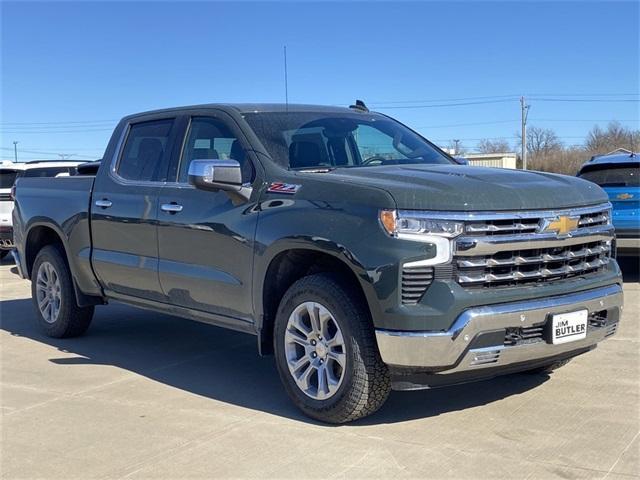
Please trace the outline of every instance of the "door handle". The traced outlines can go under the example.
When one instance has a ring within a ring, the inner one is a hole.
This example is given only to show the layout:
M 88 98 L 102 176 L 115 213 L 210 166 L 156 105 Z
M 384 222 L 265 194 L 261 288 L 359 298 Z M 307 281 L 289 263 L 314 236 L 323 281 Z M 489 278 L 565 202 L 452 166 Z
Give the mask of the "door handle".
M 183 206 L 175 203 L 171 203 L 167 204 L 162 204 L 161 206 L 161 210 L 168 213 L 173 214 L 181 212 L 183 208 Z
M 103 199 L 101 200 L 96 200 L 95 203 L 96 206 L 104 209 L 108 208 L 112 206 L 112 202 L 107 199 Z

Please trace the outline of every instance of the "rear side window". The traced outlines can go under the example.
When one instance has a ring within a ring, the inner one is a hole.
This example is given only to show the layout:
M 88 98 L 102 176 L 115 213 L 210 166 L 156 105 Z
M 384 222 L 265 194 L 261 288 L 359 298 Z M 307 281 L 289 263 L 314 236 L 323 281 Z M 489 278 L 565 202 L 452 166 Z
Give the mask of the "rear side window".
M 16 179 L 18 173 L 16 170 L 6 169 L 2 169 L 0 172 L 0 188 L 4 189 L 8 189 L 12 187 Z
M 169 138 L 174 119 L 167 119 L 134 124 L 130 128 L 126 142 L 116 170 L 118 175 L 124 179 L 138 181 L 159 181 L 166 173 L 166 159 L 169 154 Z
M 590 169 L 581 173 L 580 178 L 591 181 L 603 187 L 640 187 L 640 166 L 635 166 L 631 167 L 625 166 L 603 165 L 602 168 Z

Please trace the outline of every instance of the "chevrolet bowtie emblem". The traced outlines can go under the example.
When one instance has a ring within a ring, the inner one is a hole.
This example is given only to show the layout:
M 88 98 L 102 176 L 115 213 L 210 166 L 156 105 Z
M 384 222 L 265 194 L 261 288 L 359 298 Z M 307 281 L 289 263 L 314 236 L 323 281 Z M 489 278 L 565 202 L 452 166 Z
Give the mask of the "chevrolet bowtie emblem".
M 620 200 L 625 200 L 630 199 L 634 197 L 634 195 L 629 193 L 620 193 L 622 194 L 618 194 L 616 198 Z
M 548 233 L 553 232 L 557 233 L 559 235 L 566 235 L 575 230 L 577 230 L 579 222 L 579 216 L 572 217 L 568 216 L 559 216 L 554 219 L 544 219 L 540 232 Z

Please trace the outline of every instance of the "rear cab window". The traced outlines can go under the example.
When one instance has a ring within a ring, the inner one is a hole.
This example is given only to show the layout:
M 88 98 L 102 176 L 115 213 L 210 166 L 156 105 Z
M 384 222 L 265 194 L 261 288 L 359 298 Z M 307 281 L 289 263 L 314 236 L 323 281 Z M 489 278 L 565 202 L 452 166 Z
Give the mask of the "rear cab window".
M 75 167 L 44 167 L 42 168 L 33 168 L 25 170 L 20 176 L 25 178 L 42 177 L 47 177 L 66 176 L 75 175 L 76 171 Z

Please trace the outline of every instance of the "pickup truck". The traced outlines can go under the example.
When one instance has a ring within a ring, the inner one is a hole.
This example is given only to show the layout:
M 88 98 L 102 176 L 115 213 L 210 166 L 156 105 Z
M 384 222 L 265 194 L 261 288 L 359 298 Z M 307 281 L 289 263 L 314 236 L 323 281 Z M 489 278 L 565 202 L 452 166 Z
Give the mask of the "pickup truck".
M 99 165 L 80 167 L 78 175 L 63 178 L 18 180 L 14 221 L 17 265 L 23 278 L 30 278 L 38 322 L 46 334 L 56 337 L 80 335 L 88 328 L 96 305 L 116 301 L 256 335 L 260 354 L 273 354 L 282 383 L 294 403 L 308 416 L 330 423 L 348 422 L 375 412 L 385 401 L 391 389 L 408 390 L 436 387 L 524 371 L 546 372 L 591 349 L 616 331 L 623 303 L 621 274 L 613 252 L 614 230 L 608 197 L 599 186 L 578 178 L 546 173 L 464 166 L 406 126 L 359 103 L 349 108 L 269 104 L 213 104 L 161 110 L 124 117 L 117 126 Z

